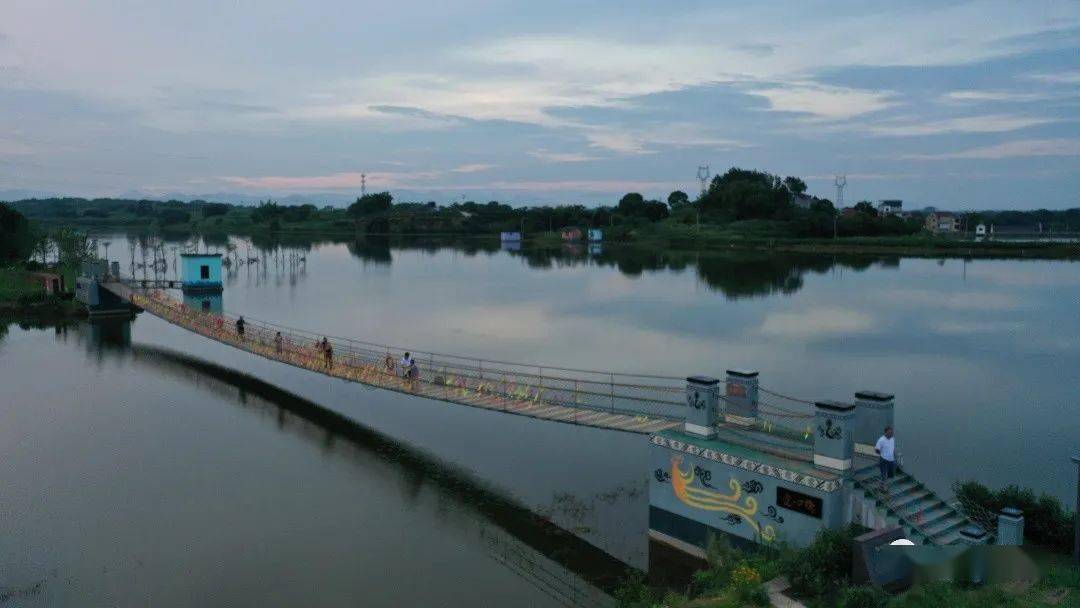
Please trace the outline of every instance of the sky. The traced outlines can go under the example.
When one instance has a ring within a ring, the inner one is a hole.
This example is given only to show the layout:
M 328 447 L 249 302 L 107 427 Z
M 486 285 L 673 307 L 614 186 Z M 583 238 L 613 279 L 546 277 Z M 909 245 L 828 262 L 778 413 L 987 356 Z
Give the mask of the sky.
M 368 192 L 390 190 L 397 200 L 498 200 L 516 203 L 612 204 L 630 190 L 661 199 L 674 189 L 697 192 L 699 165 L 715 173 L 737 166 L 805 178 L 812 194 L 835 200 L 834 175 L 846 174 L 845 202 L 899 197 L 907 209 L 1067 208 L 1080 206 L 1080 2 L 665 2 L 625 0 L 619 2 L 462 0 L 444 3 L 423 2 L 188 0 L 184 2 L 0 0 L 0 198 L 24 195 L 276 197 L 338 203 L 356 198 L 364 173 Z

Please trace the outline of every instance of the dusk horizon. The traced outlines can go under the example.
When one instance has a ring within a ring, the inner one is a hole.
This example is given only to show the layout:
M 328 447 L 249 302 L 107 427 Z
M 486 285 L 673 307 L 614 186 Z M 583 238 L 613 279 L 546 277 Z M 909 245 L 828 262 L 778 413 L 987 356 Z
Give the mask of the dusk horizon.
M 735 166 L 804 179 L 812 196 L 835 199 L 834 175 L 847 175 L 846 201 L 901 199 L 909 209 L 1061 209 L 1080 206 L 1080 4 L 1047 2 L 1031 5 L 975 1 L 898 7 L 883 4 L 771 4 L 753 9 L 710 5 L 595 7 L 476 2 L 434 11 L 413 5 L 264 3 L 256 7 L 203 5 L 88 8 L 66 2 L 15 2 L 7 8 L 0 29 L 0 108 L 0 199 L 34 196 L 185 198 L 212 196 L 231 202 L 270 198 L 340 205 L 359 196 L 363 174 L 368 192 L 389 191 L 399 200 L 612 205 L 628 191 L 663 201 L 672 190 L 698 193 L 697 167 L 708 164 L 713 176 Z

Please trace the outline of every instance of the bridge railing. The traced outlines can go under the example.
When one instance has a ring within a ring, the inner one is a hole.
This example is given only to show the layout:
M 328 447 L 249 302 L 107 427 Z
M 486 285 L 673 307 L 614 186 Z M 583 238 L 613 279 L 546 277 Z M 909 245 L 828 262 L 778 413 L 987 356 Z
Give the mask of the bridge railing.
M 684 379 L 654 375 L 596 371 L 498 361 L 387 346 L 353 339 L 322 335 L 245 316 L 245 329 L 242 341 L 236 331 L 237 316 L 207 312 L 190 307 L 160 291 L 152 291 L 147 294 L 137 292 L 138 285 L 125 285 L 133 302 L 175 323 L 183 325 L 220 340 L 239 343 L 266 356 L 371 384 L 416 383 L 436 387 L 450 397 L 463 395 L 496 397 L 519 402 L 532 401 L 538 405 L 559 405 L 600 412 L 637 415 L 681 421 L 685 416 Z M 407 349 L 416 363 L 414 372 L 402 368 L 401 357 Z M 320 344 L 325 336 L 332 349 L 332 359 L 328 363 Z

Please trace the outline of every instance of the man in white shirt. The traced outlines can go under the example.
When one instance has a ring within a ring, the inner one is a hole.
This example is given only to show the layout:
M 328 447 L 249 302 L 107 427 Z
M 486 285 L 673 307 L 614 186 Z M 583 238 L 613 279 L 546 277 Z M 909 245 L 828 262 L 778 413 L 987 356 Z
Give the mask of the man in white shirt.
M 877 441 L 875 445 L 875 450 L 879 455 L 879 468 L 882 480 L 893 478 L 895 474 L 896 465 L 895 460 L 895 441 L 892 427 L 890 426 L 884 428 L 884 434 Z

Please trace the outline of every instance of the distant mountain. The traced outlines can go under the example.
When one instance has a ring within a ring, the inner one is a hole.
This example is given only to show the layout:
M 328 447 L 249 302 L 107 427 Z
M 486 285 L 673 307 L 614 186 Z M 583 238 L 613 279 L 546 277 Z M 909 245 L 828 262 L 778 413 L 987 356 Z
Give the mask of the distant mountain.
M 4 190 L 0 190 L 0 201 L 13 201 L 31 198 L 49 198 L 57 196 L 55 192 L 33 190 L 17 189 L 8 189 Z

